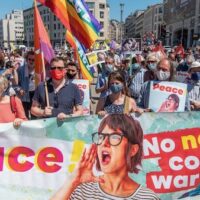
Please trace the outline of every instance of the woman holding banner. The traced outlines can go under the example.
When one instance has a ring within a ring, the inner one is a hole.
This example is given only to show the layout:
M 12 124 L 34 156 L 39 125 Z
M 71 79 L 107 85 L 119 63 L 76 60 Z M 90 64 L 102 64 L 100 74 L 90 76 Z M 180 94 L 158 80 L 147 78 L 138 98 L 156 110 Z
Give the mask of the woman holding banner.
M 88 151 L 84 151 L 81 159 L 71 177 L 67 179 L 65 183 L 57 193 L 53 196 L 51 200 L 58 200 L 76 199 L 85 200 L 93 198 L 96 199 L 104 199 L 117 200 L 130 199 L 157 200 L 159 199 L 155 193 L 139 184 L 129 177 L 130 172 L 138 173 L 139 169 L 136 167 L 141 164 L 143 152 L 143 132 L 139 122 L 135 120 L 130 116 L 122 114 L 112 114 L 103 119 L 99 127 L 98 132 L 92 134 L 93 143 Z M 94 176 L 92 169 L 96 160 L 96 168 L 104 174 L 98 177 Z
M 111 73 L 108 78 L 108 87 L 110 91 L 110 95 L 109 95 L 104 98 L 100 98 L 98 104 L 97 103 L 96 113 L 101 116 L 105 116 L 107 114 L 111 114 L 115 113 L 120 114 L 125 113 L 140 112 L 140 109 L 137 107 L 134 99 L 129 97 L 127 94 L 126 80 L 124 75 L 123 72 L 119 71 L 115 71 Z
M 8 81 L 5 77 L 0 75 L 0 123 L 6 123 L 13 122 L 13 124 L 15 127 L 19 127 L 24 120 L 27 120 L 22 104 L 21 100 L 17 97 L 15 96 L 11 96 L 11 97 L 7 95 L 8 91 Z

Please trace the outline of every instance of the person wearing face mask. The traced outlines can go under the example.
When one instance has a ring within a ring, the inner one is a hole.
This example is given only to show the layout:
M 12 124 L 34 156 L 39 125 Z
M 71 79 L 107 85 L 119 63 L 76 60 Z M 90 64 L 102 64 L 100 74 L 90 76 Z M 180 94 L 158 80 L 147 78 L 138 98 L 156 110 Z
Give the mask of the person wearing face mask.
M 154 72 L 156 76 L 157 77 L 153 80 L 164 81 L 172 81 L 173 75 L 173 67 L 170 62 L 169 59 L 165 58 L 158 63 L 158 64 L 155 71 Z M 148 81 L 144 83 L 141 89 L 141 90 L 137 103 L 138 106 L 144 109 L 144 112 L 147 112 L 151 110 L 148 108 L 150 92 L 150 81 Z
M 146 65 L 147 71 L 145 73 L 144 78 L 144 82 L 152 80 L 154 80 L 156 77 L 155 73 L 158 61 L 158 60 L 154 53 L 151 53 L 147 56 L 146 61 Z
M 48 93 L 49 99 L 49 107 L 46 103 L 45 88 L 45 84 L 44 82 L 42 83 L 36 88 L 31 109 L 31 113 L 35 116 L 41 118 L 52 117 L 56 117 L 60 120 L 64 120 L 66 118 L 70 116 L 79 116 L 83 114 L 82 101 L 80 92 L 78 88 L 75 84 L 71 83 L 65 78 L 66 74 L 66 70 L 63 59 L 61 58 L 53 58 L 51 61 L 50 73 L 51 77 L 47 82 Z
M 115 71 L 110 74 L 108 80 L 108 87 L 110 91 L 111 94 L 104 98 L 99 99 L 96 110 L 96 113 L 101 116 L 103 116 L 107 114 L 115 113 L 119 113 L 118 114 L 126 112 L 127 113 L 136 112 L 140 112 L 140 109 L 137 107 L 134 99 L 129 97 L 127 93 L 126 83 L 124 75 L 121 71 Z
M 72 62 L 69 62 L 68 64 L 67 62 L 67 66 L 66 70 L 67 68 L 67 73 L 66 74 L 67 78 L 70 82 L 74 80 L 75 79 L 79 79 L 79 76 L 78 71 L 79 73 L 78 66 L 77 67 L 76 63 Z
M 140 93 L 141 88 L 145 80 L 144 81 L 145 74 L 147 71 L 147 70 L 141 67 L 141 64 L 137 58 L 138 57 L 133 57 L 132 59 L 132 63 L 130 67 L 129 74 L 130 75 L 129 77 L 128 86 L 131 97 L 137 101 L 138 98 Z
M 192 63 L 195 61 L 193 56 L 192 55 L 188 55 L 186 58 L 185 62 L 182 63 L 177 66 L 177 70 L 176 77 L 177 82 L 182 82 L 184 83 L 186 78 L 187 78 L 189 74 L 188 75 L 188 71 Z
M 189 98 L 190 102 L 191 110 L 198 111 L 200 111 L 200 62 L 196 61 L 194 62 L 193 62 L 188 72 L 189 72 L 189 78 L 186 80 L 188 84 L 188 88 Z
M 96 86 L 95 90 L 98 95 L 100 92 L 100 98 L 104 98 L 105 96 L 109 94 L 108 86 L 107 85 L 108 81 L 108 77 L 110 74 L 114 69 L 114 62 L 113 58 L 109 57 L 108 56 L 105 60 L 105 64 L 99 64 L 101 65 L 100 70 L 98 74 Z

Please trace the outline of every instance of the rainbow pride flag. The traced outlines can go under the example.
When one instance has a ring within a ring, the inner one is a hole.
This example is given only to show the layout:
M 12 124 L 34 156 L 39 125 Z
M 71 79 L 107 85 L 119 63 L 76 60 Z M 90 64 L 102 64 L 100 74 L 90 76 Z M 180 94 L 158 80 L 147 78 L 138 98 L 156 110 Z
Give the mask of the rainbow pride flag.
M 79 41 L 75 38 L 74 37 L 75 44 L 76 42 L 77 52 L 77 59 L 83 76 L 83 79 L 86 79 L 90 81 L 88 82 L 92 82 L 93 78 L 93 75 L 91 70 L 90 65 L 86 56 L 83 48 Z
M 87 7 L 87 6 L 83 0 L 36 0 L 39 2 L 51 9 L 51 10 L 57 17 L 65 27 L 67 29 L 87 48 L 90 48 L 95 41 L 97 40 L 99 32 L 101 28 L 100 24 L 99 23 L 95 18 L 89 11 Z
M 47 63 L 50 63 L 51 59 L 55 56 L 54 51 L 51 45 L 48 34 L 45 28 L 43 23 L 35 1 L 34 14 L 34 39 L 35 57 L 35 69 L 36 79 L 35 81 L 37 86 L 42 79 L 43 70 L 42 63 L 42 52 L 44 57 L 44 58 Z

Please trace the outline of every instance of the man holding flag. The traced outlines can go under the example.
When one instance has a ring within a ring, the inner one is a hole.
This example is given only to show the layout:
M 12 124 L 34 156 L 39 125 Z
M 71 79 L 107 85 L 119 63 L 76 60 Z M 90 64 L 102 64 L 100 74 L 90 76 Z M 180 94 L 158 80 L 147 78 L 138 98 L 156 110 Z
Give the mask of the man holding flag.
M 50 73 L 51 77 L 52 78 L 47 81 L 47 88 L 49 100 L 49 103 L 47 103 L 47 95 L 45 95 L 45 85 L 43 81 L 37 88 L 36 88 L 31 109 L 31 113 L 36 116 L 40 118 L 52 117 L 56 117 L 60 120 L 63 120 L 68 117 L 79 116 L 83 114 L 83 110 L 81 97 L 80 92 L 77 86 L 74 84 L 65 79 L 66 73 L 65 65 L 63 60 L 60 58 L 53 58 L 51 61 Z
M 78 90 L 77 86 L 71 83 L 65 79 L 66 71 L 64 61 L 60 58 L 54 58 L 54 52 L 51 46 L 49 38 L 43 23 L 35 1 L 34 17 L 35 37 L 35 55 L 37 63 L 35 71 L 37 75 L 36 82 L 37 84 L 42 78 L 44 82 L 40 83 L 36 89 L 34 94 L 33 101 L 31 108 L 31 112 L 34 116 L 42 118 L 43 117 L 57 117 L 61 120 L 72 114 L 75 116 L 81 115 L 83 113 L 82 102 L 79 89 Z M 51 79 L 46 82 L 46 76 L 45 61 L 51 65 L 50 70 Z

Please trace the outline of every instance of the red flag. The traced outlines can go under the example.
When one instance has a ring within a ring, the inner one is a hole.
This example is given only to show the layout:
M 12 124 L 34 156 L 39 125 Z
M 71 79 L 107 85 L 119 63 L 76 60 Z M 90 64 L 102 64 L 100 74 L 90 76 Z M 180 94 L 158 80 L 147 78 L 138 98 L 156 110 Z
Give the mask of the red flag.
M 34 39 L 35 57 L 35 67 L 36 81 L 36 85 L 40 82 L 42 78 L 43 69 L 42 58 L 43 60 L 41 52 L 43 53 L 45 61 L 49 63 L 54 56 L 54 51 L 51 45 L 49 37 L 47 32 L 42 21 L 41 17 L 36 4 L 37 4 L 35 1 L 34 14 Z

